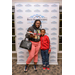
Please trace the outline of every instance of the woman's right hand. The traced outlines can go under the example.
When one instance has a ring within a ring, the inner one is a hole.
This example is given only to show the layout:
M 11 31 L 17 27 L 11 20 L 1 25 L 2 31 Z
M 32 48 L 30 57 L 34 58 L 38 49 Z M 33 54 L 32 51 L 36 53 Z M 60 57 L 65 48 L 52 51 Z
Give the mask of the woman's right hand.
M 35 35 L 30 34 L 30 38 L 35 38 Z

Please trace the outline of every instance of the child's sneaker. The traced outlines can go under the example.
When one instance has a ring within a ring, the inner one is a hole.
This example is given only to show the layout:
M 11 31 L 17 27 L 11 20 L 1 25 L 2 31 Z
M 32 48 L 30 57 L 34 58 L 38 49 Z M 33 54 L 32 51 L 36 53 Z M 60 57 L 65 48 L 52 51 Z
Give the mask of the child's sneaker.
M 37 71 L 36 65 L 34 65 L 34 70 Z
M 28 68 L 27 64 L 24 69 L 25 72 L 27 72 Z
M 49 66 L 48 68 L 47 66 L 47 70 L 50 70 Z
M 45 68 L 47 67 L 43 66 L 43 70 L 47 69 Z

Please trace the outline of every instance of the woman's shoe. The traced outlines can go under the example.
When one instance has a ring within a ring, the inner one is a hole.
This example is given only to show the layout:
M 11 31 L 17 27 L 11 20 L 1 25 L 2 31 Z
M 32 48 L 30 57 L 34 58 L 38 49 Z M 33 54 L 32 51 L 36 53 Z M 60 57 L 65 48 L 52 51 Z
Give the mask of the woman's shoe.
M 26 65 L 24 69 L 25 72 L 29 71 L 28 70 L 28 66 Z
M 36 65 L 34 65 L 34 70 L 37 71 Z

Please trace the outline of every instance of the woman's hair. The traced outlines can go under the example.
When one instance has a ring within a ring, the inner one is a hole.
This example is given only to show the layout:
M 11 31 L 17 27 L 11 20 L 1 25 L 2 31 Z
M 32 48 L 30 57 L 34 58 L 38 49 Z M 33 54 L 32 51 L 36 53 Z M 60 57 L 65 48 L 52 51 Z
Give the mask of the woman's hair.
M 33 25 L 36 25 L 34 24 L 38 21 L 40 21 L 40 25 L 41 25 L 41 21 L 38 19 L 35 20 Z

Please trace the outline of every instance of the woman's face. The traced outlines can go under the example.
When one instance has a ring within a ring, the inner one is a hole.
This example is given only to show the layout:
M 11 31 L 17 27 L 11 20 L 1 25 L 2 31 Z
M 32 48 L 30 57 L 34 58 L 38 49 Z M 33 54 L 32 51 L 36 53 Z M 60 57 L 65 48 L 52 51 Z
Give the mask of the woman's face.
M 38 29 L 40 26 L 40 21 L 36 21 L 35 25 Z

